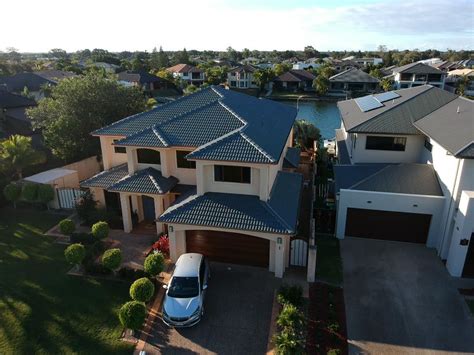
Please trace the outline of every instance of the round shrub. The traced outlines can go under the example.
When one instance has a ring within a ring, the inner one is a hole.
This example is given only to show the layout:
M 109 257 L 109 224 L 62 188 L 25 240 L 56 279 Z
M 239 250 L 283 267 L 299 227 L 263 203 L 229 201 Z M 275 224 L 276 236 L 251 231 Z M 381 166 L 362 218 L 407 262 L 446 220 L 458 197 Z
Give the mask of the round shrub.
M 37 199 L 41 202 L 46 204 L 53 200 L 54 200 L 54 190 L 52 186 L 46 184 L 42 184 L 38 186 L 37 196 L 38 194 Z
M 289 304 L 285 304 L 277 319 L 277 323 L 279 327 L 283 328 L 287 328 L 300 329 L 303 323 L 303 317 L 302 313 L 298 309 L 298 308 L 293 305 Z
M 109 231 L 109 226 L 107 222 L 103 221 L 99 221 L 93 225 L 91 230 L 93 235 L 98 239 L 103 239 L 108 237 Z
M 86 254 L 85 247 L 81 244 L 75 243 L 77 244 L 72 244 L 66 248 L 64 254 L 66 259 L 68 263 L 75 265 L 80 264 L 83 260 Z
M 162 272 L 164 268 L 164 257 L 162 253 L 158 252 L 157 253 L 153 253 L 147 256 L 144 262 L 144 269 L 146 273 L 152 276 L 156 276 Z
M 16 201 L 18 201 L 21 195 L 21 188 L 18 184 L 14 183 L 11 183 L 5 186 L 3 191 L 5 198 L 9 201 L 13 202 L 13 203 L 16 208 Z
M 22 192 L 22 197 L 27 201 L 31 202 L 36 201 L 38 194 L 38 185 L 36 184 L 26 183 L 28 184 L 23 185 Z
M 133 300 L 141 302 L 148 302 L 152 297 L 155 291 L 155 286 L 148 278 L 144 277 L 133 282 L 130 288 L 130 296 Z
M 59 227 L 60 231 L 62 234 L 70 236 L 75 230 L 75 223 L 70 219 L 64 219 L 59 222 Z
M 129 301 L 122 306 L 119 311 L 119 319 L 122 325 L 126 328 L 134 330 L 137 330 L 141 328 L 145 320 L 146 314 L 146 309 L 145 304 L 137 301 Z
M 121 250 L 117 248 L 113 248 L 105 251 L 102 257 L 102 265 L 110 270 L 113 270 L 118 269 L 122 261 L 122 255 Z

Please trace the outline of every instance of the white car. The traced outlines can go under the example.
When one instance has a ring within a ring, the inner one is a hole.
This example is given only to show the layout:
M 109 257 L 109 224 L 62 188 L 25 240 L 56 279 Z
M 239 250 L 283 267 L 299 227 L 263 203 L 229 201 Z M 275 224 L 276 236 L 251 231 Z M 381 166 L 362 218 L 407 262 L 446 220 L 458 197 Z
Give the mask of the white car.
M 168 285 L 163 286 L 166 290 L 163 305 L 162 319 L 165 324 L 175 327 L 188 327 L 197 324 L 200 320 L 204 313 L 204 299 L 210 276 L 210 270 L 207 260 L 202 254 L 194 253 L 188 253 L 180 256 L 175 265 L 175 269 Z

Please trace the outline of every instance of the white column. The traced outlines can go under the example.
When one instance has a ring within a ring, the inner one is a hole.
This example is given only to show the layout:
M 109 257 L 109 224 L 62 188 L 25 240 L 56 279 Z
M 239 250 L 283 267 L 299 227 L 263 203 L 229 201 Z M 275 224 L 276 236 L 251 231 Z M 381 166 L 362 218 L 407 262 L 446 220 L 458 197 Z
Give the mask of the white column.
M 205 167 L 201 162 L 197 161 L 196 164 L 196 179 L 197 191 L 197 195 L 203 195 L 205 191 L 205 189 L 204 182 L 205 184 L 204 171 Z
M 173 225 L 169 225 L 169 235 L 170 253 L 170 257 L 173 262 L 174 262 L 178 259 L 180 255 L 186 253 L 186 244 L 185 231 L 175 231 Z
M 259 180 L 260 178 L 259 185 L 259 199 L 265 202 L 268 198 L 270 188 L 269 185 L 269 168 L 266 166 L 260 169 L 259 170 Z
M 137 213 L 139 222 L 143 220 L 144 218 L 143 207 L 141 197 L 140 195 L 131 195 L 132 207 L 132 211 Z
M 122 213 L 124 232 L 129 233 L 131 232 L 132 228 L 132 221 L 130 207 L 129 199 L 129 195 L 122 193 L 120 193 L 120 198 Z
M 169 177 L 171 174 L 171 165 L 173 161 L 173 158 L 172 160 L 170 154 L 175 154 L 175 151 L 166 150 L 162 150 L 160 151 L 160 155 L 161 165 L 160 163 L 161 168 L 161 172 L 164 177 Z
M 289 267 L 290 251 L 290 237 L 285 237 L 285 268 Z
M 154 196 L 153 199 L 154 199 L 155 213 L 155 219 L 158 219 L 161 215 L 163 212 L 163 208 L 162 197 L 160 196 Z M 163 232 L 164 232 L 164 227 L 163 223 L 159 222 L 156 222 L 157 232 L 159 234 Z
M 128 147 L 126 148 L 127 156 L 127 163 L 129 175 L 130 175 L 134 174 L 137 170 L 138 166 L 137 162 L 136 149 Z
M 111 160 L 111 150 L 110 141 L 108 137 L 101 136 L 100 139 L 102 158 L 104 170 L 108 170 L 112 167 Z
M 275 270 L 275 254 L 276 242 L 274 241 L 270 241 L 269 254 L 269 271 L 274 272 Z
M 309 245 L 308 255 L 307 268 L 307 282 L 315 282 L 316 265 L 318 264 L 316 263 L 317 257 L 317 249 L 316 245 Z
M 282 278 L 284 273 L 285 267 L 285 259 L 284 261 L 285 253 L 285 245 L 284 238 L 282 237 L 277 237 L 282 239 L 280 243 L 277 241 L 275 249 L 275 276 L 281 278 Z

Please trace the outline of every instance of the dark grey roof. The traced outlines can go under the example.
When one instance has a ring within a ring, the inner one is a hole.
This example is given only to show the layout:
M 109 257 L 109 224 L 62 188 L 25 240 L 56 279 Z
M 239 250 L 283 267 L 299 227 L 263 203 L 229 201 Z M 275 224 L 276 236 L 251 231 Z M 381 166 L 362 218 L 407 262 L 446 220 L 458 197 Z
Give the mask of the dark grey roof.
M 346 131 L 350 132 L 369 133 L 402 134 L 421 134 L 413 123 L 423 117 L 427 115 L 458 97 L 456 95 L 430 85 L 424 85 L 418 87 L 396 90 L 394 92 L 401 96 L 395 99 L 383 102 L 383 106 L 366 112 L 362 112 L 354 100 L 349 100 L 341 101 L 337 103 Z
M 39 91 L 44 84 L 53 84 L 57 83 L 53 80 L 47 79 L 35 73 L 31 72 L 27 72 L 25 73 L 20 73 L 10 76 L 0 77 L 0 84 L 5 84 L 9 91 L 17 92 L 21 92 L 26 86 L 31 91 Z
M 123 178 L 114 184 L 108 187 L 107 190 L 117 192 L 125 192 L 151 194 L 164 194 L 170 191 L 178 183 L 178 179 L 172 176 L 167 178 L 163 177 L 160 171 L 150 167 L 136 172 L 132 175 L 128 175 Z
M 300 156 L 301 152 L 300 148 L 294 147 L 289 147 L 287 150 L 283 164 L 284 169 L 285 168 L 298 168 L 300 161 Z
M 96 187 L 100 188 L 107 189 L 121 179 L 128 175 L 128 171 L 127 164 L 123 164 L 105 171 L 99 173 L 92 177 L 82 181 L 80 184 L 81 187 Z
M 464 98 L 455 96 L 455 99 L 433 111 L 420 119 L 415 121 L 414 125 L 421 131 L 442 146 L 452 154 L 464 158 L 474 158 L 473 150 L 469 148 L 474 142 L 474 101 Z
M 339 164 L 349 164 L 351 163 L 350 158 L 345 139 L 343 135 L 343 130 L 341 129 L 336 129 L 336 135 L 337 155 Z
M 370 75 L 359 69 L 355 68 L 351 68 L 328 78 L 332 82 L 341 82 L 358 83 L 362 82 L 363 83 L 379 83 L 378 79 Z
M 421 63 L 411 63 L 393 69 L 393 72 L 398 73 L 422 74 L 441 74 L 444 73 L 440 70 L 429 65 L 428 65 Z
M 367 164 L 338 164 L 334 166 L 335 186 L 335 192 L 338 193 L 342 189 L 350 189 L 354 185 L 363 180 L 369 177 L 387 166 L 389 164 L 369 163 Z
M 396 164 L 394 165 L 389 165 L 370 176 L 353 185 L 350 189 L 356 190 L 382 192 L 439 196 L 443 195 L 435 170 L 431 164 Z
M 11 108 L 26 107 L 35 106 L 36 102 L 33 100 L 28 98 L 21 95 L 14 94 L 3 90 L 0 90 L 0 108 L 6 109 Z
M 136 71 L 124 71 L 117 74 L 118 76 L 118 80 L 129 82 L 137 82 L 143 85 L 144 84 L 148 83 L 161 82 L 167 82 L 167 80 L 151 74 L 144 70 L 138 70 Z
M 301 190 L 302 176 L 299 174 L 279 172 L 268 202 L 260 201 L 259 196 L 209 192 L 202 195 L 192 195 L 180 200 L 164 212 L 159 218 L 160 222 L 203 226 L 221 228 L 283 234 L 294 234 L 296 230 L 299 203 Z
M 198 148 L 199 153 L 189 155 L 194 159 L 215 159 L 213 160 L 271 163 L 278 163 L 296 115 L 296 108 L 273 101 L 262 99 L 213 86 L 196 93 L 157 107 L 151 110 L 124 119 L 93 132 L 97 135 L 112 135 L 125 136 L 126 138 L 116 143 L 118 145 L 126 145 L 156 147 L 166 147 L 170 146 Z M 227 138 L 231 134 L 236 134 L 231 138 Z
M 312 81 L 314 80 L 316 76 L 312 73 L 310 71 L 304 70 L 289 70 L 289 71 L 282 74 L 278 76 L 274 79 L 274 81 L 279 82 L 297 82 Z
M 258 69 L 250 65 L 239 65 L 239 66 L 229 69 L 229 72 L 236 72 L 240 73 L 244 72 L 251 73 L 255 72 Z
M 60 80 L 68 78 L 77 77 L 78 75 L 74 73 L 66 71 L 51 69 L 53 70 L 49 70 L 37 71 L 33 73 L 43 78 L 54 82 L 58 82 Z

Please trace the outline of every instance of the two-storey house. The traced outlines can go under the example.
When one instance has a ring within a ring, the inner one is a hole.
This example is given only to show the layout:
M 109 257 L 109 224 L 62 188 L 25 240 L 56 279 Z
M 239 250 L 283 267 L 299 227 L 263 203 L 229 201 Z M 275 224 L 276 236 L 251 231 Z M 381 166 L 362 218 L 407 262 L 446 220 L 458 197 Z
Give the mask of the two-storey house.
M 196 86 L 200 86 L 205 81 L 205 75 L 204 71 L 197 67 L 192 65 L 186 64 L 178 64 L 168 68 L 165 70 L 172 73 L 173 77 L 181 79 L 183 81 Z
M 227 76 L 227 85 L 231 88 L 247 89 L 252 88 L 259 88 L 255 81 L 254 76 L 254 72 L 258 69 L 251 65 L 242 65 L 240 66 L 229 69 Z
M 366 93 L 371 93 L 379 91 L 380 87 L 379 86 L 380 81 L 376 78 L 361 70 L 356 68 L 351 68 L 334 75 L 329 78 L 329 86 L 328 95 L 347 97 L 347 95 Z
M 119 199 L 125 232 L 133 232 L 132 212 L 138 216 L 138 223 L 145 220 L 156 222 L 157 233 L 167 231 L 170 239 L 170 255 L 173 261 L 186 252 L 199 252 L 214 260 L 247 264 L 266 267 L 281 278 L 289 262 L 290 237 L 296 233 L 302 178 L 300 174 L 283 171 L 285 156 L 293 156 L 296 148 L 292 148 L 292 128 L 297 112 L 290 106 L 268 100 L 263 100 L 218 87 L 213 86 L 151 110 L 118 121 L 92 133 L 100 139 L 105 171 L 81 183 L 82 187 L 90 188 L 98 202 L 103 206 Z
M 336 133 L 339 162 L 335 167 L 335 190 L 337 194 L 337 213 L 336 234 L 339 239 L 347 236 L 420 243 L 436 249 L 452 276 L 474 277 L 474 102 L 433 86 L 425 85 L 338 102 L 342 121 L 341 127 Z
M 392 74 L 394 81 L 394 88 L 397 89 L 409 88 L 428 84 L 439 88 L 444 89 L 444 86 L 446 74 L 442 71 L 429 65 L 417 62 L 394 68 Z

